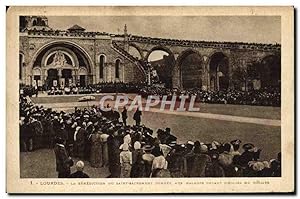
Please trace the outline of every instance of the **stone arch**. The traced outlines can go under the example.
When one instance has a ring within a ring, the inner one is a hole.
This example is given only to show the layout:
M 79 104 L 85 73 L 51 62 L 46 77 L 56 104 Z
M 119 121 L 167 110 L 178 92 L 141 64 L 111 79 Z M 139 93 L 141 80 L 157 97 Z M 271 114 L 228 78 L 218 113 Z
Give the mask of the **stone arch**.
M 87 69 L 83 67 L 80 67 L 79 70 L 79 75 L 88 75 Z
M 33 66 L 37 58 L 40 54 L 44 50 L 52 46 L 59 45 L 64 45 L 75 48 L 83 55 L 87 62 L 88 72 L 91 73 L 94 68 L 94 65 L 91 57 L 85 49 L 76 43 L 74 42 L 62 40 L 57 40 L 59 41 L 52 41 L 47 43 L 37 50 L 37 52 L 35 53 L 31 62 L 32 67 Z
M 159 50 L 167 52 L 168 54 L 174 56 L 174 53 L 167 47 L 163 46 L 159 45 L 161 46 L 156 46 L 150 49 L 147 53 L 144 60 L 145 60 L 147 61 L 149 57 L 150 54 L 154 51 Z
M 97 61 L 99 69 L 99 79 L 104 79 L 104 74 L 105 66 L 107 58 L 105 54 L 102 53 L 97 56 Z
M 197 50 L 193 49 L 187 49 L 182 52 L 181 52 L 176 61 L 176 68 L 179 72 L 180 79 L 181 85 L 184 88 L 194 88 L 199 87 L 197 88 L 202 88 L 203 82 L 203 76 L 204 72 L 203 67 L 203 62 L 201 54 Z M 185 61 L 187 61 L 192 63 L 188 63 L 188 65 L 184 66 L 183 65 Z M 192 62 L 195 62 L 197 62 L 197 61 L 201 63 L 199 64 L 200 63 L 196 64 Z M 190 57 L 194 55 L 196 55 L 196 57 Z
M 164 85 L 165 87 L 170 88 L 173 86 L 173 71 L 175 67 L 176 60 L 175 59 L 174 53 L 167 47 L 163 46 L 156 46 L 150 49 L 147 53 L 144 60 L 146 63 L 150 62 L 151 69 L 152 73 L 151 74 L 151 78 L 153 78 L 153 82 L 159 83 Z M 162 54 L 162 58 L 157 60 L 148 60 L 150 59 L 150 55 L 156 51 L 161 51 L 165 52 L 165 55 Z
M 44 55 L 42 59 L 42 64 L 46 64 L 41 66 L 46 66 L 49 58 L 57 51 L 62 50 L 60 51 L 64 51 L 62 52 L 68 55 L 67 56 L 71 59 L 72 65 L 72 66 L 77 67 L 79 67 L 79 62 L 77 57 L 73 51 L 67 48 L 63 47 L 52 47 L 54 48 L 50 48 Z
M 36 67 L 32 69 L 32 81 L 34 86 L 40 86 L 39 83 L 40 80 L 41 82 L 42 78 L 42 71 L 40 67 Z
M 114 64 L 115 66 L 115 77 L 116 79 L 120 79 L 121 69 L 121 60 L 118 58 L 117 58 L 114 63 L 116 64 Z
M 229 88 L 230 78 L 229 57 L 224 52 L 220 51 L 217 51 L 212 53 L 209 57 L 208 64 L 208 79 L 209 89 L 218 91 L 221 90 L 226 90 Z
M 143 52 L 139 46 L 137 44 L 133 43 L 129 43 L 129 47 L 131 47 L 135 48 L 138 52 L 141 58 L 141 60 L 144 60 L 144 56 Z
M 87 69 L 84 67 L 80 67 L 78 71 L 79 79 L 79 83 L 80 87 L 85 87 L 87 85 L 88 81 L 87 79 L 88 73 Z
M 271 55 L 267 55 L 260 59 L 258 71 L 260 78 L 261 82 L 261 86 L 262 88 L 267 87 L 280 87 L 281 79 L 281 56 L 277 54 L 269 54 Z
M 87 83 L 91 83 L 95 81 L 93 74 L 95 69 L 94 64 L 90 56 L 86 50 L 75 42 L 68 41 L 62 40 L 58 40 L 56 41 L 52 41 L 45 44 L 41 47 L 34 53 L 33 58 L 30 63 L 31 68 L 35 66 L 41 66 L 42 60 L 45 61 L 48 55 L 44 56 L 47 52 L 50 53 L 54 50 L 61 49 L 65 50 L 66 53 L 68 53 L 74 57 L 74 62 L 76 67 L 67 64 L 67 65 L 61 68 L 57 68 L 58 74 L 57 72 L 58 77 L 53 75 L 53 78 L 49 77 L 47 71 L 51 68 L 45 68 L 45 75 L 42 80 L 42 84 L 44 84 L 48 87 L 53 84 L 52 80 L 58 80 L 58 85 L 68 86 L 69 84 L 65 82 L 74 83 L 81 82 L 84 87 Z M 88 74 L 83 78 L 78 75 L 78 67 L 82 66 L 86 67 L 87 72 Z M 67 73 L 72 75 L 70 78 L 63 77 L 62 70 L 72 70 Z M 73 56 L 75 52 L 76 56 Z

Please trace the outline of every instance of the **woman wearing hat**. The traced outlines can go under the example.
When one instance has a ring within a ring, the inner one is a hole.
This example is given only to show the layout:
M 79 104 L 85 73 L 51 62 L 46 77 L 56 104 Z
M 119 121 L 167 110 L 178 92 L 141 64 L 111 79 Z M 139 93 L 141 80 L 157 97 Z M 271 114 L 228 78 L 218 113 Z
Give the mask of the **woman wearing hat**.
M 105 167 L 108 166 L 109 159 L 108 154 L 108 149 L 107 140 L 109 136 L 108 134 L 104 133 L 103 132 L 100 136 L 101 140 L 102 154 L 102 163 L 101 167 Z
M 138 141 L 137 140 L 134 144 L 134 150 L 132 152 L 132 167 L 130 177 L 135 178 L 143 177 L 144 171 L 144 162 L 142 158 L 143 154 L 144 154 L 142 149 L 141 148 L 141 143 Z
M 122 152 L 120 154 L 120 160 L 121 172 L 120 177 L 123 178 L 129 178 L 130 176 L 132 161 L 132 154 L 129 150 L 129 145 L 126 143 L 124 143 L 122 148 Z
M 151 153 L 154 147 L 154 146 L 149 145 L 145 145 L 143 148 L 143 149 L 145 153 L 142 157 L 143 161 L 144 161 L 145 165 L 144 177 L 150 177 L 150 176 L 152 169 L 152 164 L 155 157 L 152 153 Z
M 165 156 L 158 156 L 153 159 L 152 170 L 151 177 L 169 178 L 171 177 L 170 171 L 167 169 L 168 165 L 168 163 L 164 157 Z
M 99 128 L 98 128 L 90 135 L 91 147 L 90 159 L 90 163 L 92 167 L 97 167 L 95 168 L 101 167 L 103 163 L 102 162 L 102 152 L 101 137 L 101 133 Z

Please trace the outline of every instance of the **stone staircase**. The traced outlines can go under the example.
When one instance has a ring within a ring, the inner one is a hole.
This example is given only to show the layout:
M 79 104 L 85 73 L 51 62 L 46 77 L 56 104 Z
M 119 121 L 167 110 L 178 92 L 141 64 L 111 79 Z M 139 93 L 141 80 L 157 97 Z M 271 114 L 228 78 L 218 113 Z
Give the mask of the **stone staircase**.
M 114 50 L 120 54 L 128 60 L 135 64 L 141 71 L 144 75 L 146 75 L 146 71 L 144 67 L 140 62 L 140 61 L 135 58 L 121 47 L 115 42 L 112 42 L 111 46 Z

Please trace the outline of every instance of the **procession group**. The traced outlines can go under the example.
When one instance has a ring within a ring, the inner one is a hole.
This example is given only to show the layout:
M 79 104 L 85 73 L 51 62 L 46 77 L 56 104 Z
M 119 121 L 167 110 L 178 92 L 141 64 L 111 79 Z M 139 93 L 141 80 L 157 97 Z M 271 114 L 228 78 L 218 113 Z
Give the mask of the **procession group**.
M 201 137 L 197 140 L 188 140 L 184 143 L 179 143 L 170 128 L 160 129 L 155 132 L 142 124 L 142 111 L 136 110 L 133 116 L 136 125 L 127 125 L 127 108 L 122 109 L 120 114 L 118 110 L 104 111 L 95 106 L 83 109 L 76 108 L 70 113 L 60 112 L 34 105 L 28 97 L 20 96 L 20 145 L 21 151 L 29 152 L 43 148 L 53 149 L 56 157 L 56 170 L 60 178 L 75 177 L 86 177 L 90 175 L 83 172 L 84 164 L 88 162 L 90 166 L 98 168 L 103 167 L 110 168 L 108 177 L 119 178 L 178 177 L 274 177 L 281 176 L 281 152 L 271 160 L 260 161 L 260 150 L 251 143 L 243 143 L 238 138 L 227 143 L 221 143 L 213 140 L 209 143 L 201 143 Z M 71 166 L 76 166 L 78 172 L 71 174 Z M 75 163 L 75 159 L 81 160 Z

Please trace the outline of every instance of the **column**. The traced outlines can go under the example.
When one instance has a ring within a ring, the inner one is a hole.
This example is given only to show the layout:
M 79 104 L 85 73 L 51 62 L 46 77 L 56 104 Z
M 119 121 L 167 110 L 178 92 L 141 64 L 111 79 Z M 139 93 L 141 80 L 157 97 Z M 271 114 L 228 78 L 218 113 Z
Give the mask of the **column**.
M 207 84 L 207 90 L 211 90 L 210 80 L 210 76 L 209 63 L 207 63 L 205 67 L 206 67 L 207 74 L 206 72 L 207 82 L 206 81 Z
M 72 77 L 72 85 L 76 85 L 76 74 L 75 69 L 72 69 L 72 73 L 71 71 Z
M 63 83 L 62 80 L 62 69 L 58 69 L 58 79 L 59 87 L 61 87 Z
M 229 82 L 229 89 L 233 89 L 234 85 L 233 84 L 232 78 L 233 68 L 233 59 L 229 57 L 228 60 L 228 68 Z
M 218 64 L 216 71 L 216 91 L 217 91 L 221 90 L 218 88 L 220 88 L 219 83 L 219 67 L 220 67 Z

